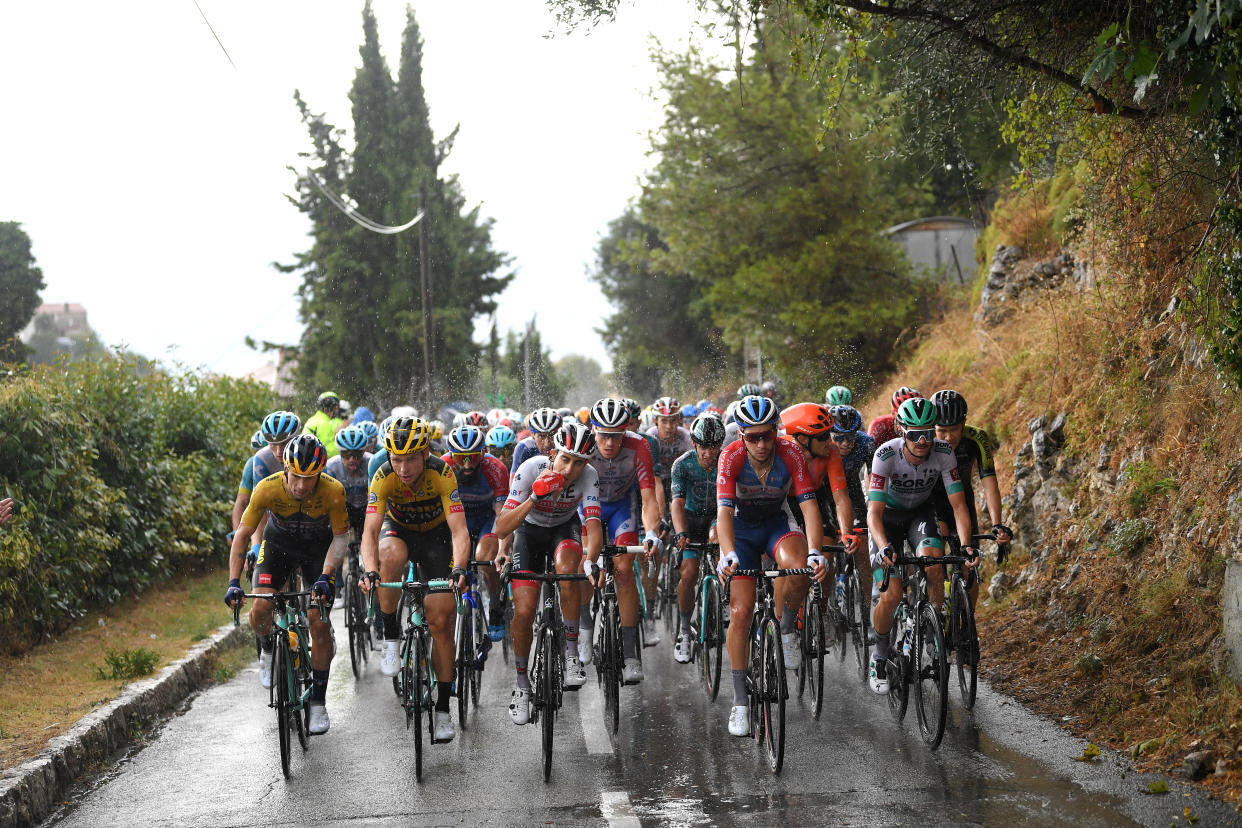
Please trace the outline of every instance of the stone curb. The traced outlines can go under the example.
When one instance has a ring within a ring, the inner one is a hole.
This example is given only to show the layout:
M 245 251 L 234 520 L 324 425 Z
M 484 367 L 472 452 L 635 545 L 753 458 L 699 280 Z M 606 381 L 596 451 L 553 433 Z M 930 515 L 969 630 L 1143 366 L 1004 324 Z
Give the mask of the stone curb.
M 95 763 L 105 761 L 130 740 L 133 727 L 145 728 L 169 715 L 209 679 L 209 667 L 212 657 L 222 649 L 243 644 L 251 635 L 248 625 L 238 627 L 228 624 L 190 649 L 185 657 L 166 666 L 157 676 L 132 683 L 112 702 L 86 715 L 67 732 L 49 741 L 48 746 L 34 759 L 0 773 L 0 828 L 26 828 L 39 824 L 58 806 L 73 783 Z

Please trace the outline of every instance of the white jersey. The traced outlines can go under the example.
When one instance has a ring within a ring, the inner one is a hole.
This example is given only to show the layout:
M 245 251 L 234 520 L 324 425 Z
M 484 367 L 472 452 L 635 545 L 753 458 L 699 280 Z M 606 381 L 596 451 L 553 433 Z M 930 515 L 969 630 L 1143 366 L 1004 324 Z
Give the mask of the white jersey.
M 577 515 L 584 523 L 589 520 L 600 520 L 601 512 L 597 471 L 588 463 L 574 482 L 566 485 L 555 495 L 536 502 L 524 520 L 535 525 L 549 528 L 563 525 Z M 527 459 L 512 475 L 510 493 L 505 505 L 506 510 L 516 508 L 530 497 L 533 483 L 543 471 L 551 466 L 553 460 L 542 454 Z

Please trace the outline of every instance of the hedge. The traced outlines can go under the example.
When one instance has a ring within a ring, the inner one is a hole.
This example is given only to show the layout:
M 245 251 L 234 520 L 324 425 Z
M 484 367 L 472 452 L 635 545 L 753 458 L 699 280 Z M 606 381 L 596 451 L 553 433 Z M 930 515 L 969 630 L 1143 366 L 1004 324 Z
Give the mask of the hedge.
M 249 439 L 264 415 L 278 405 L 271 389 L 252 381 L 190 373 L 171 373 L 143 359 L 122 355 L 100 359 L 35 367 L 0 366 L 0 496 L 15 499 L 14 518 L 0 530 L 0 650 L 15 654 L 60 631 L 94 607 L 116 603 L 179 571 L 223 561 L 225 534 L 241 468 L 250 452 Z

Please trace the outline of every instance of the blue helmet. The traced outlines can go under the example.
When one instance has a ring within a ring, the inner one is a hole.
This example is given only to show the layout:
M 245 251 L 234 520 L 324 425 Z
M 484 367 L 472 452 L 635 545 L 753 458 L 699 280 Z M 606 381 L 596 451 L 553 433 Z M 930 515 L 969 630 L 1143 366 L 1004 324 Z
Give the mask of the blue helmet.
M 468 453 L 481 452 L 484 447 L 485 436 L 483 430 L 477 426 L 463 425 L 451 430 L 447 436 L 447 448 L 452 453 Z
M 364 406 L 359 406 L 354 412 L 350 422 L 359 425 L 364 422 L 374 422 L 374 414 L 370 409 Z
M 336 431 L 335 442 L 338 448 L 343 451 L 360 451 L 364 449 L 368 442 L 367 434 L 360 426 L 352 425 Z
M 681 411 L 684 418 L 692 418 L 698 415 L 699 411 L 695 405 L 683 405 Z
M 267 442 L 263 435 L 262 430 L 257 430 L 252 436 L 250 443 L 251 448 L 257 451 L 263 448 L 267 445 Z
M 372 420 L 366 420 L 358 424 L 358 427 L 362 429 L 366 435 L 368 443 L 374 441 L 378 441 L 380 433 L 380 427 Z
M 856 409 L 849 405 L 840 404 L 831 406 L 829 410 L 833 421 L 832 431 L 841 434 L 853 433 L 861 430 L 863 423 L 861 415 Z
M 779 409 L 771 399 L 760 395 L 752 394 L 744 397 L 739 401 L 734 411 L 734 416 L 740 427 L 747 427 L 769 425 L 775 425 L 779 423 Z
M 499 425 L 488 431 L 486 438 L 486 445 L 493 448 L 502 449 L 510 448 L 516 444 L 516 436 L 512 429 L 506 426 Z
M 276 411 L 267 415 L 262 422 L 260 432 L 267 443 L 281 443 L 290 440 L 301 430 L 302 424 L 300 419 L 293 411 Z

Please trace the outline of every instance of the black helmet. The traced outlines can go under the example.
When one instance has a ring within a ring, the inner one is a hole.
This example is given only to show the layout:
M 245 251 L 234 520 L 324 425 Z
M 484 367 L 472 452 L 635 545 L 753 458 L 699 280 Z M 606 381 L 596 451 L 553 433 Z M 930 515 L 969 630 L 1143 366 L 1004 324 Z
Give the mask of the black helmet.
M 967 417 L 968 406 L 966 401 L 960 393 L 954 390 L 945 389 L 935 392 L 930 399 L 936 409 L 937 415 L 936 424 L 942 426 L 952 426 L 964 423 Z

